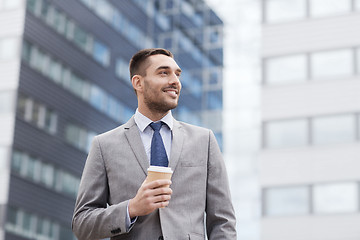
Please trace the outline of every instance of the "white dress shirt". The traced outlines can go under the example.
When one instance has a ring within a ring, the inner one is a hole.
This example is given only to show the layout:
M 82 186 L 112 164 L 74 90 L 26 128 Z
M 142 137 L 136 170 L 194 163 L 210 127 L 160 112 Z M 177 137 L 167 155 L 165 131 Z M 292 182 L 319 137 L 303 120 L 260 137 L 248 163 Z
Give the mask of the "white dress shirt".
M 149 124 L 154 122 L 142 114 L 137 109 L 134 118 L 135 122 L 139 129 L 140 134 L 145 150 L 147 156 L 149 161 L 150 161 L 151 157 L 151 143 L 154 131 L 149 125 Z M 161 128 L 160 130 L 160 134 L 162 138 L 167 155 L 169 162 L 170 160 L 170 153 L 171 149 L 172 137 L 173 119 L 171 111 L 168 111 L 170 112 L 161 119 L 162 120 L 157 121 L 157 122 L 161 121 L 165 123 Z
M 150 163 L 151 155 L 151 143 L 154 131 L 148 124 L 154 122 L 142 114 L 137 109 L 134 118 L 135 122 L 138 127 L 140 134 L 145 150 L 147 156 Z M 170 154 L 171 148 L 172 138 L 173 118 L 170 110 L 169 113 L 163 117 L 160 121 L 166 123 L 161 127 L 160 132 L 164 145 L 167 155 L 169 163 L 170 161 Z M 128 206 L 127 207 L 127 214 L 126 223 L 127 231 L 129 231 L 132 226 L 136 221 L 137 217 L 131 220 L 129 215 Z

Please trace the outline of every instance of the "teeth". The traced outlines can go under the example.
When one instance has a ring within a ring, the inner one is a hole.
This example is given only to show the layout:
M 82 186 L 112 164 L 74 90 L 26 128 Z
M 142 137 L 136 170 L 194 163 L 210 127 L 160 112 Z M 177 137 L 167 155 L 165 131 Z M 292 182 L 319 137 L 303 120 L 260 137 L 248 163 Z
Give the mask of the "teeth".
M 177 96 L 176 91 L 170 90 L 166 92 L 170 93 L 170 95 L 175 96 Z

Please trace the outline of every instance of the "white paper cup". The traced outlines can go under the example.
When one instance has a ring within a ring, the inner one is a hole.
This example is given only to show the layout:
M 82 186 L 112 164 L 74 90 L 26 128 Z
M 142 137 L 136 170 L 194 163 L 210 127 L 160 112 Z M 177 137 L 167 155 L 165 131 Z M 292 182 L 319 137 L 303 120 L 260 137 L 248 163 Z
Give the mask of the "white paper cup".
M 170 180 L 173 173 L 173 172 L 170 167 L 152 166 L 151 166 L 146 170 L 148 171 L 148 175 L 146 179 L 147 182 L 151 182 L 160 179 L 168 179 Z M 169 187 L 169 185 L 166 185 L 166 187 Z

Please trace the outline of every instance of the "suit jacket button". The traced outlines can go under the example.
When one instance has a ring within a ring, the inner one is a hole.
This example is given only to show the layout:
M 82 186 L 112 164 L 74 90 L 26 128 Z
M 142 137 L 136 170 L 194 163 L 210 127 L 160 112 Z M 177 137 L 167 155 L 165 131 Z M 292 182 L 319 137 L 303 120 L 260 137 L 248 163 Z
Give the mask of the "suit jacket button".
M 163 236 L 159 236 L 158 240 L 164 240 L 164 237 Z

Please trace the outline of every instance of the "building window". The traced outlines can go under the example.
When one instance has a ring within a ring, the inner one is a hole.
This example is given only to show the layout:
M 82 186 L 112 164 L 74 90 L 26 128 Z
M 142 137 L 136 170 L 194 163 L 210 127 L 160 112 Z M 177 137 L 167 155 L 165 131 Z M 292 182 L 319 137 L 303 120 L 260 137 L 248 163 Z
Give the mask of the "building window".
M 180 121 L 184 121 L 187 122 L 191 124 L 198 125 L 202 125 L 201 117 L 199 113 L 200 112 L 195 112 L 190 110 L 189 108 L 184 105 L 177 107 L 176 119 L 177 118 L 182 120 Z
M 5 39 L 0 39 L 0 61 L 10 60 L 15 58 L 17 56 L 18 52 L 18 42 L 17 38 L 3 38 Z
M 313 17 L 319 17 L 338 14 L 343 14 L 352 11 L 351 0 L 340 0 L 342 1 L 336 0 L 310 0 L 310 15 Z
M 269 122 L 265 124 L 264 129 L 264 143 L 267 148 L 287 147 L 291 147 L 304 146 L 308 144 L 308 138 L 309 140 L 308 131 L 308 119 L 295 119 L 293 120 L 288 120 Z
M 96 133 L 83 128 L 75 125 L 73 124 L 68 124 L 65 129 L 65 138 L 68 143 L 77 148 L 83 151 L 88 152 L 90 149 L 91 143 Z
M 72 174 L 62 169 L 58 168 L 51 164 L 28 154 L 17 150 L 13 151 L 11 166 L 12 172 L 17 174 L 23 178 L 27 179 L 35 183 L 74 198 L 77 196 L 78 186 L 79 188 L 80 179 Z
M 6 114 L 10 113 L 14 111 L 13 106 L 14 108 L 14 93 L 11 91 L 0 91 L 0 114 Z
M 357 62 L 356 71 L 357 75 L 360 75 L 360 48 L 357 48 L 356 51 L 356 64 Z M 359 1 L 360 3 L 360 0 Z
M 103 44 L 98 41 L 94 41 L 93 51 L 93 55 L 96 61 L 100 62 L 98 63 L 102 63 L 106 66 L 108 66 L 110 61 L 110 52 L 108 48 Z
M 116 61 L 116 67 L 115 71 L 117 76 L 121 79 L 128 85 L 132 87 L 132 83 L 130 79 L 129 78 L 129 66 L 128 62 L 121 58 L 118 58 Z
M 56 134 L 57 130 L 57 114 L 54 110 L 50 109 L 46 106 L 30 98 L 23 95 L 19 95 L 17 110 L 19 116 L 24 120 L 35 125 L 37 127 L 46 131 L 51 134 Z
M 158 25 L 163 29 L 161 30 L 168 31 L 170 29 L 171 25 L 171 23 L 169 17 L 161 13 L 157 12 L 157 14 L 155 16 L 155 20 Z
M 307 14 L 306 11 L 306 0 L 266 0 L 265 11 L 265 16 L 266 22 L 273 23 L 273 22 L 288 21 L 296 20 L 305 18 Z
M 206 28 L 205 33 L 205 44 L 209 47 L 221 47 L 222 43 L 223 36 L 222 35 L 222 28 L 217 26 L 214 26 Z
M 88 32 L 78 26 L 75 22 L 70 19 L 62 12 L 58 10 L 53 6 L 46 0 L 27 0 L 27 9 L 31 12 L 36 16 L 42 19 L 47 24 L 68 40 L 72 42 L 80 49 L 86 53 L 92 56 L 92 58 L 102 65 L 104 66 L 108 66 L 110 61 L 110 52 L 109 48 L 98 40 Z
M 357 132 L 357 140 L 360 140 L 360 114 L 357 114 L 356 119 L 357 117 L 357 126 L 356 124 Z
M 281 216 L 300 215 L 309 214 L 310 208 L 309 189 L 305 186 L 300 186 L 296 187 L 286 187 L 266 189 L 265 192 L 264 214 L 267 216 Z
M 346 183 L 324 184 L 315 185 L 313 188 L 313 200 L 314 208 L 313 206 L 314 213 L 318 214 L 337 213 L 344 213 L 355 212 L 359 210 L 358 204 L 359 202 L 359 187 L 357 183 L 353 182 Z
M 199 99 L 201 98 L 203 91 L 203 85 L 200 77 L 193 74 L 192 75 L 192 80 L 191 87 L 189 89 L 193 96 L 194 96 Z
M 10 10 L 19 8 L 22 5 L 23 1 L 24 0 L 4 0 L 0 1 L 0 9 Z
M 207 109 L 213 110 L 217 110 L 222 109 L 223 105 L 222 104 L 222 91 L 208 91 L 207 94 Z
M 355 141 L 356 135 L 356 126 L 355 115 L 349 115 L 327 116 L 321 117 L 317 117 L 312 120 L 312 140 L 314 144 L 323 144 L 342 143 L 351 142 Z
M 172 49 L 170 50 L 174 49 L 175 43 L 174 45 L 174 41 L 172 35 L 162 35 L 160 38 L 161 46 L 166 49 Z
M 120 121 L 124 122 L 128 120 L 128 115 L 127 113 L 132 111 L 131 109 L 102 89 L 86 80 L 73 72 L 73 71 L 53 57 L 37 48 L 36 46 L 26 41 L 24 41 L 23 48 L 22 57 L 25 62 L 29 64 L 31 68 L 38 71 L 60 86 L 88 103 L 95 108 L 116 121 Z M 113 108 L 115 103 L 117 109 L 120 109 L 121 114 L 108 111 Z
M 29 239 L 50 240 L 76 240 L 75 236 L 73 235 L 69 226 L 64 226 L 45 217 L 37 215 L 19 208 L 10 206 L 7 215 L 7 221 L 5 225 L 5 229 L 10 232 L 23 238 Z
M 7 170 L 8 150 L 9 149 L 3 146 L 0 146 L 0 172 L 1 174 L 3 170 Z
M 296 55 L 279 57 L 271 58 L 265 60 L 265 80 L 266 84 L 277 84 L 292 83 L 303 82 L 308 78 L 307 61 L 307 57 L 304 53 L 300 55 Z
M 66 16 L 61 12 L 54 8 L 53 13 L 53 20 L 52 25 L 56 31 L 60 34 L 65 35 L 66 25 Z
M 354 74 L 353 65 L 353 51 L 350 49 L 341 49 L 343 50 L 338 50 L 322 52 L 312 53 L 311 56 L 311 72 L 312 78 L 316 79 L 329 78 L 333 78 L 343 76 L 350 76 Z
M 112 5 L 109 1 L 105 0 L 94 1 L 86 0 L 81 0 L 82 4 L 83 3 L 102 19 L 111 26 L 117 31 L 119 32 L 127 39 L 136 46 L 140 48 L 147 46 L 152 45 L 152 40 L 146 36 L 146 34 L 142 32 L 139 28 L 128 19 Z

